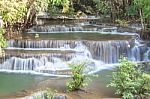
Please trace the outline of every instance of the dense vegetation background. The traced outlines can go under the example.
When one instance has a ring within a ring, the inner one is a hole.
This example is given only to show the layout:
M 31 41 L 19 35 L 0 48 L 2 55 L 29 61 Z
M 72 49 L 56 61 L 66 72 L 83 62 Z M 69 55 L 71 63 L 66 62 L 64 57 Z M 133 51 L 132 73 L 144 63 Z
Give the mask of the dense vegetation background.
M 50 13 L 50 15 L 62 15 L 71 16 L 76 15 L 79 10 L 85 14 L 90 15 L 110 16 L 112 19 L 112 21 L 115 21 L 116 19 L 125 20 L 134 20 L 140 21 L 143 27 L 144 30 L 146 27 L 149 28 L 150 20 L 150 0 L 0 0 L 0 14 L 3 18 L 6 28 L 7 26 L 11 26 L 15 23 L 23 23 L 23 26 L 21 27 L 27 27 L 27 24 L 33 24 L 33 21 L 35 17 L 35 14 L 40 12 L 42 11 L 46 12 L 45 11 Z

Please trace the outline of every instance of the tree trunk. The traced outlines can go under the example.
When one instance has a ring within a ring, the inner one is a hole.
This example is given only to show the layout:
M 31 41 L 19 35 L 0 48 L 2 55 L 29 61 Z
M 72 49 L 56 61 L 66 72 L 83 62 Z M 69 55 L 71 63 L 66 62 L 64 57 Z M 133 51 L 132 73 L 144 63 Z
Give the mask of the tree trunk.
M 144 19 L 143 18 L 142 9 L 139 10 L 140 18 L 143 31 L 144 29 L 145 31 Z
M 114 11 L 113 0 L 110 1 L 111 11 L 111 17 L 113 23 L 115 20 L 115 15 Z
M 35 1 L 36 0 L 30 0 L 28 3 L 27 9 L 28 8 L 27 14 L 24 21 L 23 30 L 26 29 L 29 24 L 30 24 L 31 20 L 33 20 L 33 19 L 35 12 L 33 12 L 34 10 L 33 11 L 34 7 L 33 5 Z

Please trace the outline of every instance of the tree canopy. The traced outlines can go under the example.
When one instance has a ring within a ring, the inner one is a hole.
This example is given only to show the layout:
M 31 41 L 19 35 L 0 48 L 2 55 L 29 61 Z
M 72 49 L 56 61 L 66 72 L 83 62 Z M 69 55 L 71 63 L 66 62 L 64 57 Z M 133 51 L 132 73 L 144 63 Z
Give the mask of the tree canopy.
M 148 24 L 150 23 L 150 0 L 0 0 L 0 15 L 3 16 L 3 19 L 5 23 L 13 24 L 17 22 L 32 23 L 33 16 L 34 14 L 42 11 L 51 13 L 49 14 L 52 15 L 65 15 L 63 14 L 70 15 L 74 15 L 79 11 L 80 11 L 86 14 L 92 14 L 103 16 L 107 16 L 109 15 L 114 21 L 117 19 L 124 19 L 128 20 L 131 19 L 140 20 L 143 25 Z M 27 21 L 31 21 L 32 22 L 27 22 Z

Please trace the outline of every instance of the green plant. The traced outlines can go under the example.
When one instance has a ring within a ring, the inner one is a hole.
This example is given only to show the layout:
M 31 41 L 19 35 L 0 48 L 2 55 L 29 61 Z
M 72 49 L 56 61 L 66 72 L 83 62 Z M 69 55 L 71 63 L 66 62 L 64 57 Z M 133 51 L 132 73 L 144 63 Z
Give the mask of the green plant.
M 0 28 L 0 48 L 6 47 L 6 40 L 3 35 L 5 32 L 6 31 L 2 28 Z
M 88 81 L 91 81 L 90 77 L 93 76 L 97 76 L 93 74 L 92 75 L 90 74 L 86 74 L 84 73 L 85 67 L 87 70 L 87 64 L 88 66 L 87 62 L 82 62 L 78 64 L 69 64 L 72 70 L 72 79 L 74 80 L 69 81 L 67 84 L 67 89 L 68 93 L 70 91 L 80 90 L 83 86 L 84 87 L 88 85 Z
M 120 95 L 121 96 L 125 99 L 135 99 L 137 97 L 146 97 L 150 96 L 150 75 L 145 73 L 145 72 L 141 70 L 137 64 L 128 60 L 125 58 L 124 57 L 121 61 L 120 65 L 118 66 L 117 71 L 113 72 L 112 76 L 112 80 L 110 84 L 107 86 L 111 86 L 115 88 L 116 90 L 116 94 Z
M 25 15 L 27 11 L 27 5 L 26 7 L 27 1 L 28 0 L 18 0 L 20 1 L 16 0 L 18 1 L 6 0 L 1 0 L 0 3 L 0 7 L 1 13 L 0 13 L 3 17 L 3 21 L 6 23 L 4 24 L 9 23 L 11 25 L 17 22 L 22 21 L 22 20 Z
M 117 19 L 117 20 L 114 21 L 117 22 L 120 26 L 127 27 L 129 25 L 129 21 Z
M 53 90 L 49 89 L 44 93 L 46 97 L 46 99 L 55 99 L 55 98 L 57 91 L 56 90 L 52 91 Z
M 6 47 L 6 40 L 3 35 L 5 32 L 6 31 L 2 28 L 0 28 L 0 57 L 4 56 L 5 54 L 3 49 L 1 48 Z
M 35 36 L 35 40 L 36 39 L 40 37 L 39 34 L 35 34 L 34 38 Z
M 138 8 L 136 8 L 139 13 L 139 15 L 142 27 L 144 28 L 142 29 L 146 29 L 148 27 L 145 27 L 145 23 L 149 24 L 150 18 L 150 0 L 134 0 L 133 3 L 134 1 L 134 5 Z M 149 26 L 149 25 L 148 24 L 148 26 Z
M 107 15 L 108 14 L 110 10 L 110 6 L 108 5 L 107 1 L 103 0 L 93 0 L 96 4 L 97 11 L 104 14 L 105 15 Z
M 61 4 L 62 8 L 63 6 L 62 13 L 67 13 L 69 11 L 70 1 L 71 0 L 50 0 L 52 5 L 60 6 Z
M 142 85 L 139 90 L 139 93 L 141 97 L 150 97 L 150 75 L 145 73 L 142 75 L 141 81 L 141 85 Z

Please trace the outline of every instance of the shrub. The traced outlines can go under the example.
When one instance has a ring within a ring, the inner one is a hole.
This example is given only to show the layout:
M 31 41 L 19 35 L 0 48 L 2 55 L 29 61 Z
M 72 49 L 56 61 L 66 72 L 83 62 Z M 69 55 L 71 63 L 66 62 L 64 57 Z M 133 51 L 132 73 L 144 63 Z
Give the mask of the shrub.
M 119 24 L 121 26 L 125 27 L 129 26 L 129 21 L 117 19 L 117 20 L 114 21 Z
M 88 81 L 91 81 L 90 77 L 92 76 L 96 76 L 94 74 L 90 75 L 92 74 L 84 74 L 85 67 L 87 70 L 87 63 L 85 62 L 81 62 L 83 63 L 75 64 L 69 64 L 72 70 L 72 78 L 73 80 L 68 82 L 67 85 L 67 91 L 72 91 L 79 90 L 83 87 L 88 85 Z
M 46 97 L 46 99 L 55 99 L 55 98 L 57 91 L 56 90 L 52 91 L 53 90 L 49 89 L 44 93 Z
M 118 66 L 117 71 L 113 72 L 112 76 L 112 80 L 110 84 L 107 86 L 111 86 L 115 88 L 116 90 L 116 94 L 117 94 L 123 97 L 123 99 L 136 99 L 134 98 L 138 97 L 142 98 L 150 96 L 150 75 L 145 73 L 145 72 L 142 71 L 136 63 L 130 61 L 125 58 L 124 57 L 121 61 L 120 65 Z

